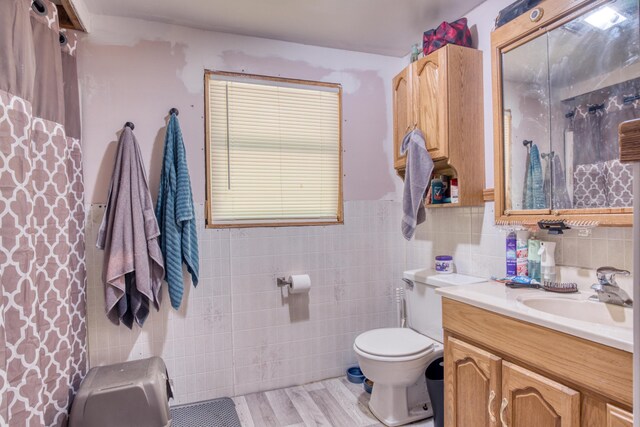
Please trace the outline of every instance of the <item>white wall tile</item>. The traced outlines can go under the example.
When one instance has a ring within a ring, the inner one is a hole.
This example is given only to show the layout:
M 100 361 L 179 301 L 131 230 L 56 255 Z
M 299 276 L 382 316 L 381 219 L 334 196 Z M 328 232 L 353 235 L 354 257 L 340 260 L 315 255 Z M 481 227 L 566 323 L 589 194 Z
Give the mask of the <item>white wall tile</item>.
M 141 331 L 136 325 L 132 331 L 122 326 L 116 327 L 106 319 L 101 274 L 103 253 L 95 248 L 96 233 L 104 211 L 101 205 L 88 206 L 87 241 L 87 256 L 89 268 L 88 302 L 90 365 L 96 366 L 156 355 L 164 358 L 176 388 L 176 404 L 230 395 L 235 395 L 304 383 L 341 374 L 355 359 L 352 349 L 353 340 L 358 333 L 371 328 L 393 325 L 396 317 L 391 289 L 397 285 L 397 279 L 405 267 L 405 244 L 399 233 L 400 204 L 387 201 L 355 201 L 345 203 L 345 224 L 336 226 L 216 230 L 204 228 L 202 209 L 197 207 L 201 273 L 198 287 L 187 286 L 181 310 L 172 310 L 166 291 L 160 312 L 151 314 Z M 289 296 L 275 286 L 275 277 L 307 272 L 313 280 L 310 294 Z
M 427 221 L 418 227 L 414 239 L 408 243 L 400 235 L 401 204 L 387 201 L 351 201 L 345 203 L 345 224 L 336 226 L 216 230 L 203 228 L 202 208 L 197 209 L 201 272 L 201 281 L 196 289 L 188 285 L 181 310 L 171 309 L 166 291 L 160 313 L 152 312 L 143 329 L 112 326 L 106 318 L 101 273 L 103 253 L 95 248 L 95 239 L 104 208 L 97 205 L 88 207 L 87 236 L 88 291 L 87 297 L 90 365 L 95 366 L 157 355 L 163 357 L 175 382 L 176 404 L 301 384 L 339 375 L 356 360 L 352 348 L 353 340 L 359 333 L 372 328 L 394 326 L 396 322 L 394 288 L 399 286 L 402 270 L 432 266 L 434 255 L 453 254 L 458 272 L 482 277 L 501 276 L 505 271 L 505 235 L 494 227 L 494 207 L 491 202 L 482 207 L 427 210 Z M 608 264 L 631 269 L 632 259 L 630 231 L 620 228 L 599 228 L 589 237 L 581 237 L 573 230 L 558 238 L 539 233 L 537 237 L 558 242 L 558 264 L 590 268 Z M 310 294 L 291 296 L 275 287 L 275 277 L 306 272 L 313 279 Z
M 505 275 L 505 234 L 494 227 L 494 203 L 488 203 L 482 207 L 427 210 L 427 222 L 418 226 L 414 240 L 406 244 L 407 268 L 417 268 L 433 265 L 434 255 L 452 255 L 458 272 L 481 277 L 500 276 Z M 558 265 L 593 269 L 608 264 L 631 270 L 632 262 L 630 228 L 600 227 L 593 230 L 591 236 L 585 237 L 579 236 L 576 230 L 567 230 L 563 236 L 552 236 L 540 231 L 536 234 L 539 239 L 557 242 L 556 261 Z

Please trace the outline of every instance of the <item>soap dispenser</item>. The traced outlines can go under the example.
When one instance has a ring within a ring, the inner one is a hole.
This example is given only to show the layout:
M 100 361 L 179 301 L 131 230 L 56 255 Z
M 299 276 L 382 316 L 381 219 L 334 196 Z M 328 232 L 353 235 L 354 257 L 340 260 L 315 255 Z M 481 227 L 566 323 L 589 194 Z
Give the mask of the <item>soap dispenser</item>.
M 541 241 L 539 251 L 541 267 L 541 274 L 543 282 L 556 282 L 556 273 L 555 252 L 556 244 L 555 242 Z

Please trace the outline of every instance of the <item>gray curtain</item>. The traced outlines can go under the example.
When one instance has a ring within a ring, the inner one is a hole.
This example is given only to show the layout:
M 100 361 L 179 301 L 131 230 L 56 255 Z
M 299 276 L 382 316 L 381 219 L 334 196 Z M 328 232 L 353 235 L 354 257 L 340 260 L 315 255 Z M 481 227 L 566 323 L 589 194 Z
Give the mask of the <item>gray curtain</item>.
M 80 138 L 77 77 L 75 69 L 76 34 L 59 30 L 56 7 L 50 0 L 3 0 L 0 4 L 0 426 L 66 426 L 69 403 L 86 371 L 86 355 L 84 229 L 82 158 Z
M 640 103 L 637 101 L 625 104 L 624 100 L 625 96 L 638 95 L 639 89 L 635 87 L 640 85 L 640 78 L 630 82 L 626 82 L 611 88 L 608 96 L 603 100 L 602 104 L 592 104 L 582 103 L 575 108 L 573 120 L 574 140 L 574 166 L 610 161 L 619 158 L 618 127 L 621 122 L 640 117 Z M 590 112 L 588 108 L 596 105 L 604 107 Z

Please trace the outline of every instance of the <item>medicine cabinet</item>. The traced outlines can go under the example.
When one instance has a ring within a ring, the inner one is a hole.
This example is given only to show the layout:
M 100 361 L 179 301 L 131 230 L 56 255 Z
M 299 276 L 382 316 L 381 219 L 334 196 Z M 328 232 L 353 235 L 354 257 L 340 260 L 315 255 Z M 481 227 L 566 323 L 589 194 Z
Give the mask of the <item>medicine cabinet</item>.
M 640 33 L 638 0 L 543 0 L 538 6 L 494 31 L 491 38 L 493 71 L 496 220 L 534 222 L 543 219 L 554 219 L 598 221 L 602 225 L 631 225 L 633 199 L 631 166 L 621 162 L 618 141 L 618 125 L 624 121 L 640 117 Z

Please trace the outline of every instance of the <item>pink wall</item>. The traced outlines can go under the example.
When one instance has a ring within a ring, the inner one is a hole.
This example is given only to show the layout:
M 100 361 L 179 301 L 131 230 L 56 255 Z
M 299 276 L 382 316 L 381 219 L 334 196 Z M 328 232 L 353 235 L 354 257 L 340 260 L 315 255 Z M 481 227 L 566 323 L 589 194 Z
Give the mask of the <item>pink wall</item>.
M 391 137 L 390 80 L 405 65 L 402 59 L 209 32 L 150 22 L 118 18 L 96 17 L 93 21 L 92 33 L 84 37 L 80 45 L 79 68 L 82 94 L 86 197 L 87 203 L 105 203 L 119 132 L 125 121 L 132 121 L 147 166 L 152 194 L 157 192 L 167 115 L 170 107 L 177 107 L 187 150 L 195 203 L 204 202 L 205 194 L 203 71 L 212 69 L 342 83 L 343 87 L 344 200 L 396 199 L 401 181 L 394 175 L 391 158 Z
M 493 128 L 492 77 L 491 50 L 491 41 L 490 36 L 494 26 L 495 20 L 500 10 L 506 7 L 514 1 L 512 0 L 487 0 L 471 11 L 466 15 L 474 40 L 474 46 L 483 52 L 483 74 L 484 108 L 485 158 L 485 182 L 486 188 L 494 188 L 494 133 Z

